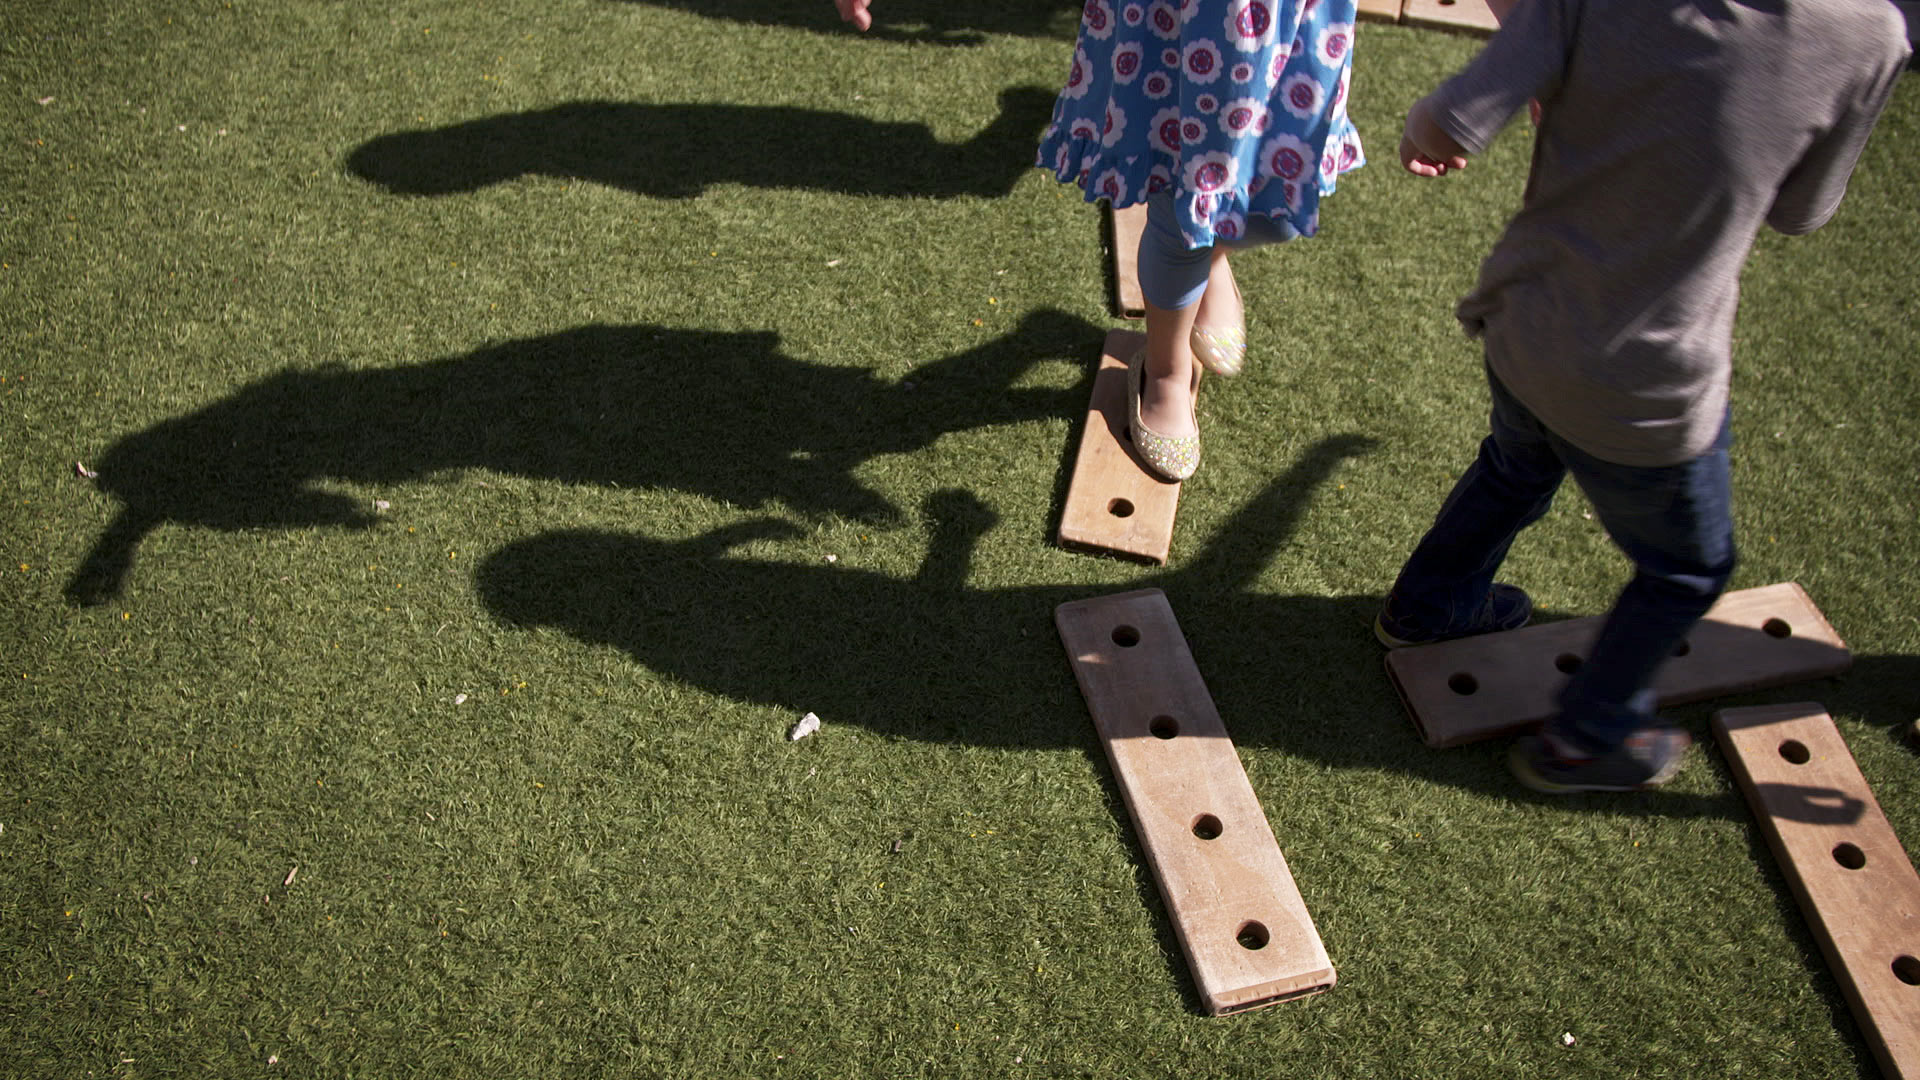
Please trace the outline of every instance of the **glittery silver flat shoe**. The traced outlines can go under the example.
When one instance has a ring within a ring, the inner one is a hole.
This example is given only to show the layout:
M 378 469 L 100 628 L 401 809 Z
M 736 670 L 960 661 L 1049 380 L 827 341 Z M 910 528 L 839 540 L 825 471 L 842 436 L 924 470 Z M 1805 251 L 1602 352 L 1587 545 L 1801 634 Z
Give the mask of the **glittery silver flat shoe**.
M 1196 321 L 1190 335 L 1190 346 L 1196 358 L 1209 372 L 1226 377 L 1237 375 L 1244 367 L 1247 349 L 1244 319 L 1236 319 L 1231 325 L 1217 326 L 1204 325 Z M 1236 280 L 1232 278 L 1229 270 L 1228 282 L 1234 290 L 1236 307 L 1241 304 Z
M 1197 468 L 1200 458 L 1200 440 L 1198 435 L 1178 438 L 1165 436 L 1151 430 L 1142 421 L 1140 407 L 1141 390 L 1145 377 L 1145 349 L 1141 348 L 1133 355 L 1128 364 L 1128 396 L 1129 402 L 1128 433 L 1138 457 L 1151 473 L 1168 482 L 1179 482 L 1191 476 Z M 1193 373 L 1193 390 L 1197 398 L 1200 374 L 1197 366 Z
M 1196 324 L 1190 336 L 1190 345 L 1197 360 L 1211 373 L 1226 377 L 1237 375 L 1243 369 L 1246 355 L 1246 340 L 1244 327 L 1216 328 L 1204 327 Z

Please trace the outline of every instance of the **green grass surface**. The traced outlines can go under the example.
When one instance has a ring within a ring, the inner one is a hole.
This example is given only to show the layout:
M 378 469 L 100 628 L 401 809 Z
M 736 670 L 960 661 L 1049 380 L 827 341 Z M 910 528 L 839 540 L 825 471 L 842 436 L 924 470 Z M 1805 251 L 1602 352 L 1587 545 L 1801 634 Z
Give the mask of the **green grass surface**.
M 1362 31 L 1353 106 L 1374 158 L 1329 201 L 1321 237 L 1239 262 L 1259 351 L 1247 376 L 1202 394 L 1207 463 L 1186 491 L 1167 569 L 1065 553 L 1050 544 L 1106 316 L 1093 211 L 1025 163 L 1069 50 L 1072 4 L 900 2 L 870 37 L 838 31 L 825 0 L 774 2 L 62 2 L 0 12 L 0 476 L 0 732 L 0 1076 L 1363 1077 L 1849 1077 L 1873 1074 L 1867 1051 L 1719 755 L 1702 748 L 1673 788 L 1644 796 L 1547 801 L 1517 791 L 1492 744 L 1435 753 L 1416 740 L 1366 631 L 1375 603 L 1483 430 L 1479 359 L 1449 315 L 1520 192 L 1530 141 L 1519 126 L 1463 176 L 1422 184 L 1392 168 L 1399 111 L 1473 52 L 1473 39 L 1370 25 Z M 1849 676 L 1734 700 L 1826 703 L 1898 830 L 1920 838 L 1920 768 L 1897 734 L 1919 714 L 1916 504 L 1912 153 L 1920 141 L 1920 87 L 1902 85 L 1836 222 L 1809 239 L 1762 238 L 1746 276 L 1735 385 L 1739 586 L 1801 581 L 1857 654 Z M 1341 976 L 1331 994 L 1227 1020 L 1203 1017 L 1050 621 L 1056 603 L 1152 584 L 1166 589 Z M 1572 492 L 1516 549 L 1509 570 L 1554 617 L 1603 611 L 1627 569 Z M 826 727 L 798 744 L 783 734 L 807 710 Z M 1704 738 L 1710 705 L 1673 713 Z

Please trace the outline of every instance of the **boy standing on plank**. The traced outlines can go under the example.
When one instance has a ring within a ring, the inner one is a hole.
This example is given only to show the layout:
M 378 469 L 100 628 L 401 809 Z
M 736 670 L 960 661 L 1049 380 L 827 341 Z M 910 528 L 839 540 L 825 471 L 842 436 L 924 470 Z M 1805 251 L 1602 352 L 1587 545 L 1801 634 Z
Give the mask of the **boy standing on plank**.
M 1533 606 L 1522 589 L 1492 580 L 1517 533 L 1544 513 L 1569 472 L 1636 569 L 1542 733 L 1521 737 L 1509 756 L 1516 777 L 1540 792 L 1625 791 L 1663 784 L 1677 772 L 1690 738 L 1655 721 L 1652 685 L 1657 670 L 1726 587 L 1735 563 L 1728 470 L 1730 353 L 1739 273 L 1761 224 L 1798 236 L 1828 222 L 1909 52 L 1902 17 L 1887 0 L 1516 0 L 1481 55 L 1410 110 L 1399 153 L 1406 170 L 1428 178 L 1463 168 L 1531 98 L 1540 104 L 1540 121 L 1523 205 L 1483 264 L 1477 287 L 1456 308 L 1462 327 L 1482 341 L 1492 403 L 1491 431 L 1403 568 L 1376 621 L 1376 635 L 1390 648 L 1524 626 Z

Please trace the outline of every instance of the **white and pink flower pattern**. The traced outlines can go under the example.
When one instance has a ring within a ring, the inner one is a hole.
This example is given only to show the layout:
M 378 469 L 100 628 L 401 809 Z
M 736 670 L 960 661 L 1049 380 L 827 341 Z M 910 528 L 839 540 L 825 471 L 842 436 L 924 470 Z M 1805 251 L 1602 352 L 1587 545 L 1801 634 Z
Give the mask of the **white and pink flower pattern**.
M 1104 41 L 1111 37 L 1115 30 L 1115 16 L 1109 0 L 1087 0 L 1083 12 L 1081 28 L 1084 35 L 1098 41 Z
M 1218 80 L 1223 72 L 1223 56 L 1213 39 L 1203 38 L 1186 44 L 1182 57 L 1184 73 L 1188 82 L 1195 85 L 1208 85 Z
M 1152 147 L 1162 153 L 1178 158 L 1183 144 L 1181 133 L 1181 115 L 1178 107 L 1169 107 L 1161 110 L 1154 115 L 1149 139 Z
M 1319 198 L 1332 191 L 1340 174 L 1365 163 L 1358 136 L 1346 111 L 1357 0 L 1083 0 L 1079 39 L 1037 159 L 1064 181 L 1080 184 L 1087 197 L 1126 206 L 1163 192 L 1173 195 L 1177 219 L 1188 242 L 1197 246 L 1246 237 L 1254 217 L 1272 217 L 1302 236 L 1317 229 Z
M 1276 0 L 1232 0 L 1228 7 L 1225 28 L 1231 46 L 1243 52 L 1255 52 L 1271 42 L 1276 24 L 1274 8 Z
M 1277 99 L 1285 110 L 1293 116 L 1302 120 L 1310 120 L 1318 117 L 1323 104 L 1327 99 L 1326 87 L 1306 72 L 1299 72 L 1284 79 L 1279 88 Z
M 1066 83 L 1061 92 L 1062 99 L 1080 100 L 1085 97 L 1091 85 L 1092 79 L 1091 65 L 1085 49 L 1076 47 Z
M 1324 27 L 1317 40 L 1317 55 L 1321 64 L 1331 68 L 1344 68 L 1352 47 L 1354 26 L 1349 23 L 1337 23 Z
M 1181 20 L 1177 9 L 1165 0 L 1156 0 L 1147 11 L 1147 23 L 1152 32 L 1162 40 L 1169 41 L 1177 40 L 1181 33 Z
M 1197 193 L 1218 199 L 1221 193 L 1235 187 L 1238 181 L 1237 162 L 1233 155 L 1224 151 L 1213 151 L 1190 158 L 1184 170 L 1185 187 Z
M 1231 100 L 1222 107 L 1220 114 L 1220 125 L 1235 140 L 1258 136 L 1263 133 L 1269 125 L 1270 113 L 1264 101 L 1248 97 Z
M 1299 179 L 1307 175 L 1318 154 L 1305 141 L 1290 133 L 1281 133 L 1267 139 L 1262 145 L 1258 161 L 1258 170 L 1261 175 L 1290 181 Z

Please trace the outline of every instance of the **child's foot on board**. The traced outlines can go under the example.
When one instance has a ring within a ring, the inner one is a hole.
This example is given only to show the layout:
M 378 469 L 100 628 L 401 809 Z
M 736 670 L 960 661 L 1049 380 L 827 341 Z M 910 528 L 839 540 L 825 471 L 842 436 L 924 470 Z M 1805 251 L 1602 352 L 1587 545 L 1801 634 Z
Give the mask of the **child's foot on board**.
M 1462 628 L 1440 629 L 1422 625 L 1420 619 L 1397 616 L 1393 611 L 1393 599 L 1391 594 L 1383 605 L 1374 625 L 1375 637 L 1389 649 L 1426 644 L 1463 637 L 1522 628 L 1530 621 L 1533 605 L 1529 595 L 1517 586 L 1497 582 L 1492 587 L 1485 604 L 1474 620 Z
M 1128 369 L 1128 435 L 1141 462 L 1155 475 L 1168 482 L 1180 482 L 1193 474 L 1199 463 L 1200 445 L 1193 405 L 1201 371 L 1197 365 L 1190 365 L 1190 380 L 1171 393 L 1162 387 L 1165 381 L 1150 376 L 1146 367 L 1146 352 L 1143 347 L 1130 358 Z M 1167 416 L 1166 402 L 1170 396 L 1184 399 L 1184 414 L 1170 419 L 1148 419 Z M 1157 391 L 1160 396 L 1154 407 L 1149 409 L 1149 395 Z M 1163 423 L 1174 430 L 1165 430 L 1155 425 Z
M 1199 435 L 1195 410 L 1198 382 L 1198 369 L 1194 366 L 1185 377 L 1159 377 L 1147 370 L 1141 383 L 1140 414 L 1142 422 L 1152 431 L 1173 439 L 1186 439 Z
M 1692 737 L 1679 728 L 1659 726 L 1639 730 L 1614 749 L 1598 755 L 1581 756 L 1556 736 L 1542 734 L 1522 736 L 1509 751 L 1509 768 L 1524 786 L 1541 793 L 1562 794 L 1585 792 L 1630 792 L 1661 786 L 1672 779 L 1681 766 Z

